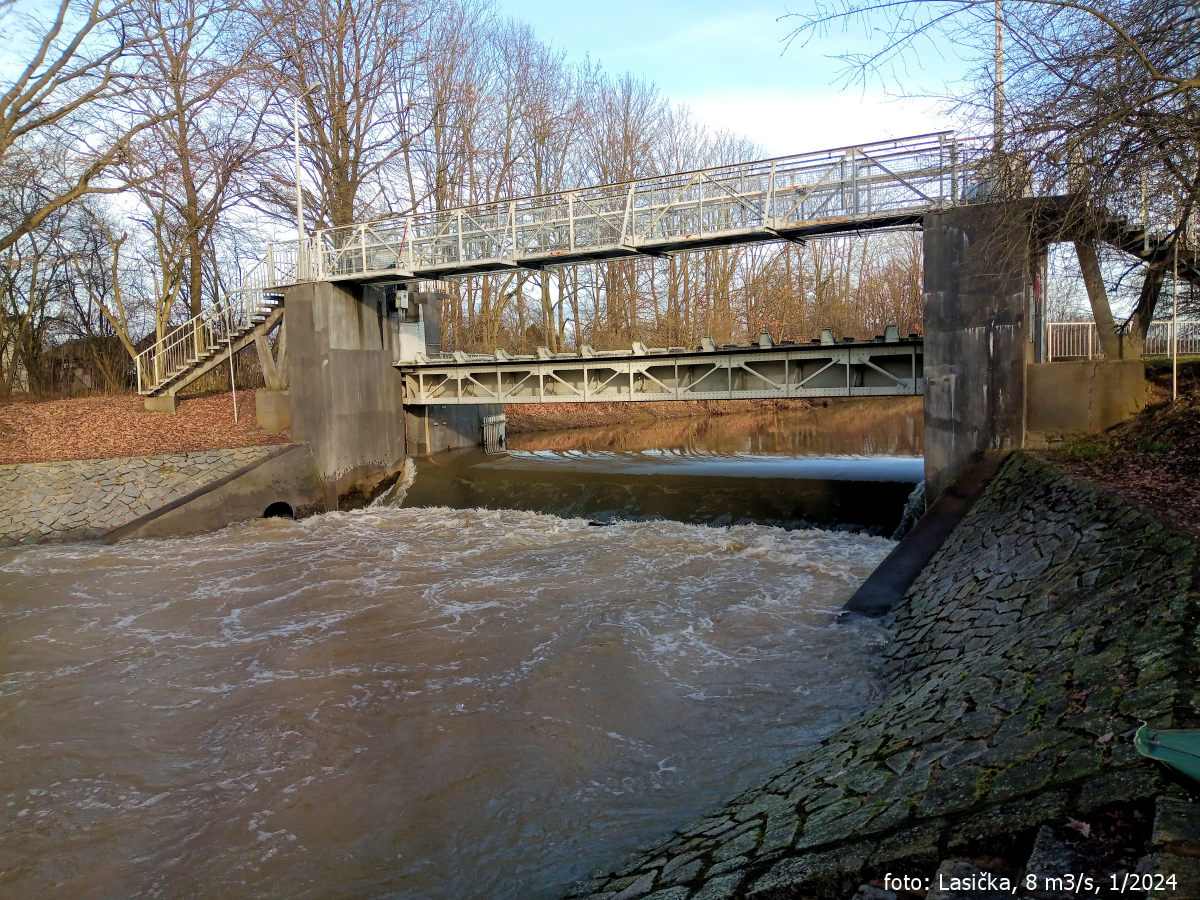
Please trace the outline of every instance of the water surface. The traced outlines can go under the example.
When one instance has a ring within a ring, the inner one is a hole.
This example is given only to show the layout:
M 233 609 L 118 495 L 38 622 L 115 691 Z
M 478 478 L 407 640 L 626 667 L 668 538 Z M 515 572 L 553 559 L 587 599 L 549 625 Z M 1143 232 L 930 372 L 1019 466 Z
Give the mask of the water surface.
M 528 449 L 505 458 L 453 457 L 430 461 L 400 486 L 400 507 L 249 523 L 189 539 L 0 550 L 0 897 L 30 897 L 541 898 L 560 897 L 568 883 L 660 838 L 765 777 L 866 708 L 879 693 L 875 653 L 885 635 L 874 623 L 836 618 L 842 604 L 893 545 L 887 539 L 833 529 L 896 515 L 920 463 L 920 422 L 905 405 L 846 404 L 795 413 L 769 413 L 514 440 Z
M 883 634 L 871 623 L 835 621 L 836 610 L 890 548 L 890 541 L 863 535 L 754 526 L 713 527 L 662 521 L 590 526 L 586 520 L 515 511 L 398 508 L 249 523 L 196 539 L 10 549 L 0 553 L 0 726 L 3 737 L 0 895 L 18 897 L 282 897 L 531 898 L 559 896 L 567 883 L 714 808 L 862 710 L 878 692 L 872 654 Z

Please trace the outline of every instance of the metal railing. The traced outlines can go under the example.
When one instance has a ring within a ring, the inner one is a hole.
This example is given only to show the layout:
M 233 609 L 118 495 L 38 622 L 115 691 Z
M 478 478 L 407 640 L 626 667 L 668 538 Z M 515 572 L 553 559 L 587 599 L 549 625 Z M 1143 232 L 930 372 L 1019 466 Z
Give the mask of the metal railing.
M 184 323 L 169 330 L 135 358 L 138 392 L 144 395 L 154 393 L 200 361 L 229 346 L 230 342 L 253 327 L 252 318 L 278 304 L 277 286 L 297 282 L 299 270 L 296 243 L 286 244 L 268 244 L 266 254 L 252 266 L 239 286 L 222 296 L 220 301 Z
M 1101 359 L 1103 354 L 1095 322 L 1047 322 L 1047 361 L 1067 359 Z M 1170 356 L 1175 340 L 1175 322 L 1168 320 L 1151 322 L 1142 350 L 1143 356 Z M 1200 320 L 1178 320 L 1178 340 L 1177 353 L 1183 355 L 1200 354 Z
M 773 240 L 783 232 L 823 226 L 834 232 L 966 201 L 974 182 L 973 176 L 989 150 L 985 141 L 958 139 L 949 132 L 675 174 L 323 230 L 313 234 L 308 251 L 313 281 L 398 272 L 417 277 L 450 276 L 651 253 L 746 240 Z

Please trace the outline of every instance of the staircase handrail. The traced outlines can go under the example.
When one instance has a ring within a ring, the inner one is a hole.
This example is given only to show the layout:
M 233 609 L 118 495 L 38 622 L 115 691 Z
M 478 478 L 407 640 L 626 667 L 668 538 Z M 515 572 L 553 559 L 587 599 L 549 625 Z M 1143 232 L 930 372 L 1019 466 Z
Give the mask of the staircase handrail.
M 138 393 L 153 394 L 202 357 L 211 348 L 215 349 L 251 326 L 251 316 L 265 305 L 265 298 L 270 289 L 297 282 L 299 273 L 299 262 L 295 244 L 268 244 L 266 254 L 253 264 L 238 286 L 222 295 L 219 301 L 183 323 L 165 332 L 135 358 Z

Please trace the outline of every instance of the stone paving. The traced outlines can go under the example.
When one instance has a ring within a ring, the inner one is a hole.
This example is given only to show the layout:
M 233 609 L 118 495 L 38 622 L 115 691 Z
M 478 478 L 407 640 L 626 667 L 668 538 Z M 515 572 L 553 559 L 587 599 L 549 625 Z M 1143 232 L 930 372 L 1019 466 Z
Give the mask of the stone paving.
M 55 540 L 72 540 L 96 537 L 260 459 L 277 448 L 270 446 L 249 447 L 143 456 L 0 466 L 0 546 Z
M 1200 897 L 1200 838 L 1181 850 L 1159 835 L 1162 804 L 1187 803 L 1155 764 L 1139 756 L 1129 740 L 1140 719 L 1160 728 L 1200 725 L 1195 684 L 1197 657 L 1196 545 L 1129 505 L 1072 481 L 1035 457 L 1013 455 L 889 617 L 893 639 L 884 652 L 883 670 L 893 687 L 878 707 L 836 733 L 784 771 L 636 857 L 572 887 L 569 897 L 671 900 L 710 900 L 729 897 L 897 897 L 877 886 L 884 873 L 909 873 L 922 888 L 900 896 L 987 897 L 987 890 L 941 893 L 931 889 L 938 872 L 981 871 L 960 860 L 1017 852 L 1030 857 L 1024 876 L 1033 875 L 1044 827 L 1101 812 L 1109 804 L 1144 801 L 1151 817 L 1158 803 L 1154 864 L 1176 866 L 1190 883 L 1174 897 Z

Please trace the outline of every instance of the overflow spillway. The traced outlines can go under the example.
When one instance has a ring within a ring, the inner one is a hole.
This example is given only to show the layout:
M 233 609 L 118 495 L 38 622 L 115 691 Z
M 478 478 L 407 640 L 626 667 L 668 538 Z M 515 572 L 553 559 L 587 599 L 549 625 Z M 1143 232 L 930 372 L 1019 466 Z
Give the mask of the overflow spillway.
M 824 527 L 889 535 L 898 524 L 908 495 L 921 476 L 922 460 L 918 457 L 806 456 L 798 457 L 691 454 L 675 452 L 640 452 L 636 453 L 527 451 L 492 457 L 478 452 L 452 453 L 417 461 L 417 474 L 401 502 L 405 507 L 446 506 L 455 508 L 520 509 L 608 523 L 617 519 L 638 520 L 661 518 L 698 524 L 725 525 L 753 522 L 789 528 Z

